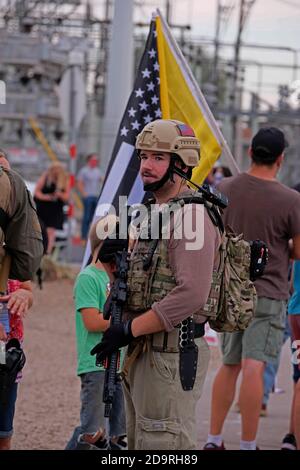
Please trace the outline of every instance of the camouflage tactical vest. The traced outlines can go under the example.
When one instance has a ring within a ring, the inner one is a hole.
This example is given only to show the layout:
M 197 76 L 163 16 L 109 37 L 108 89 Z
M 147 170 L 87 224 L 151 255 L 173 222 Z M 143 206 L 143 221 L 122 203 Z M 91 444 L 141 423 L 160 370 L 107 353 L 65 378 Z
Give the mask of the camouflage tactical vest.
M 152 304 L 161 300 L 172 290 L 176 287 L 176 282 L 173 273 L 169 264 L 168 251 L 168 239 L 158 239 L 151 263 L 148 269 L 144 269 L 144 262 L 152 248 L 153 240 L 149 239 L 143 239 L 143 231 L 150 233 L 151 228 L 150 224 L 142 227 L 139 239 L 135 246 L 130 259 L 130 264 L 128 276 L 128 297 L 127 304 L 128 310 L 132 313 L 140 314 L 151 308 Z M 178 203 L 178 210 L 182 210 L 182 206 L 186 203 L 182 197 L 173 199 L 167 204 L 170 208 L 174 203 Z M 194 203 L 203 203 L 202 195 L 193 195 L 192 199 L 189 193 L 189 200 Z M 199 314 L 196 311 L 194 318 Z
M 176 282 L 168 262 L 168 253 L 167 240 L 159 240 L 150 266 L 148 270 L 144 270 L 143 265 L 145 259 L 149 252 L 152 240 L 139 240 L 132 253 L 130 260 L 130 266 L 128 274 L 128 296 L 127 305 L 129 310 L 138 314 L 142 313 L 151 308 L 153 303 L 162 299 L 176 286 Z

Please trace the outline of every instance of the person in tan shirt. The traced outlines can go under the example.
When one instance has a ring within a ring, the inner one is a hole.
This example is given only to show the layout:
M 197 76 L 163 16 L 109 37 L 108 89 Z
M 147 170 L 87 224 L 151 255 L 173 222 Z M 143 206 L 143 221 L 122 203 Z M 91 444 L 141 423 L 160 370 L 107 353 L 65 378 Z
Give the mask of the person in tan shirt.
M 172 202 L 183 197 L 189 198 L 177 220 L 175 215 L 171 220 L 169 236 L 165 239 L 161 237 L 144 240 L 141 234 L 135 243 L 131 254 L 128 278 L 127 320 L 122 326 L 114 325 L 105 332 L 103 339 L 94 352 L 98 355 L 98 359 L 103 359 L 122 345 L 129 344 L 127 356 L 125 360 L 123 385 L 126 404 L 126 415 L 128 448 L 136 450 L 157 449 L 185 450 L 196 449 L 196 405 L 201 395 L 209 359 L 209 348 L 203 336 L 205 318 L 197 314 L 206 303 L 210 292 L 213 270 L 216 264 L 220 238 L 219 230 L 213 223 L 203 205 L 193 203 L 197 194 L 189 189 L 184 179 L 175 172 L 177 166 L 190 178 L 192 167 L 197 165 L 199 158 L 199 143 L 190 127 L 181 122 L 168 120 L 158 120 L 146 125 L 137 138 L 136 146 L 141 163 L 140 172 L 145 190 L 153 193 L 158 211 Z M 195 239 L 202 232 L 202 245 L 188 246 L 193 239 L 186 231 L 177 237 L 178 220 L 185 222 L 184 213 L 191 217 Z M 185 340 L 190 346 L 186 363 L 179 346 L 184 349 Z M 190 336 L 190 329 L 195 329 L 194 335 Z M 200 216 L 197 222 L 197 212 Z

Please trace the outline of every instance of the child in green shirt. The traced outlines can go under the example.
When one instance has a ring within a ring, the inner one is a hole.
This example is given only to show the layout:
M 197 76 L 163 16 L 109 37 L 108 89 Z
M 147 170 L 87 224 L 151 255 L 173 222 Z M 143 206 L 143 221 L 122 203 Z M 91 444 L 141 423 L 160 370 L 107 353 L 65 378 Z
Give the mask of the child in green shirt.
M 94 223 L 90 231 L 89 238 L 91 246 L 92 260 L 90 264 L 81 271 L 76 280 L 74 289 L 77 348 L 77 373 L 81 381 L 81 396 L 80 426 L 76 427 L 70 440 L 65 450 L 90 449 L 121 449 L 126 447 L 125 437 L 126 433 L 125 416 L 123 394 L 121 385 L 118 381 L 109 421 L 110 443 L 105 432 L 104 413 L 104 406 L 102 398 L 105 370 L 103 366 L 99 367 L 95 365 L 95 357 L 90 354 L 91 349 L 101 341 L 103 332 L 108 326 L 110 320 L 104 320 L 102 312 L 109 290 L 109 278 L 102 264 L 97 258 L 103 241 L 97 237 L 97 223 Z

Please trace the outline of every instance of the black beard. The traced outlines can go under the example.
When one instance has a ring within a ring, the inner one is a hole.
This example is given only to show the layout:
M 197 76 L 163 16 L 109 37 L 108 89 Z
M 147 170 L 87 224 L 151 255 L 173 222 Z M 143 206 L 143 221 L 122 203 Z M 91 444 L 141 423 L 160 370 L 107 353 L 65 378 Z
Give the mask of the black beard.
M 169 179 L 174 182 L 172 176 L 171 172 L 168 169 L 163 177 L 159 180 L 155 182 L 151 183 L 145 183 L 144 186 L 144 191 L 149 191 L 154 192 L 158 190 L 164 186 L 164 185 Z
M 174 183 L 173 172 L 173 163 L 171 159 L 170 164 L 163 177 L 159 180 L 155 182 L 151 183 L 144 183 L 144 191 L 147 191 L 154 192 L 158 190 L 169 180 Z

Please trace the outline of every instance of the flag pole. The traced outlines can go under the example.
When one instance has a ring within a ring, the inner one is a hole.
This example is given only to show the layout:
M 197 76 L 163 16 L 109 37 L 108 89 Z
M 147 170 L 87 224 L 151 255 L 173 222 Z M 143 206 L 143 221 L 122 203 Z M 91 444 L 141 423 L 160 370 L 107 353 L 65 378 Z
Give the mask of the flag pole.
M 240 173 L 240 170 L 222 133 L 207 103 L 203 94 L 200 89 L 198 84 L 195 79 L 185 58 L 172 34 L 168 25 L 164 19 L 159 9 L 157 9 L 156 14 L 160 19 L 162 23 L 163 27 L 168 39 L 178 56 L 181 61 L 183 66 L 194 89 L 196 97 L 201 104 L 201 106 L 211 125 L 212 130 L 215 136 L 222 148 L 223 153 L 227 163 L 233 175 L 236 175 Z

